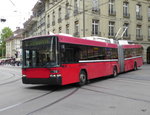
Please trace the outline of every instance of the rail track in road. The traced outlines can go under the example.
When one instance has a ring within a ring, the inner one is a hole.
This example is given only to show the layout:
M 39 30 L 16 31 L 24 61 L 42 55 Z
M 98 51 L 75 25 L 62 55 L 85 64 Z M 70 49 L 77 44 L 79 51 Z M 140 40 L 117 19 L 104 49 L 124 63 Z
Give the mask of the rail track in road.
M 3 79 L 0 83 L 1 88 L 1 92 L 0 114 L 13 115 L 17 115 L 21 114 L 26 115 L 47 114 L 51 112 L 55 114 L 55 115 L 61 113 L 64 115 L 73 112 L 76 114 L 81 113 L 91 115 L 91 111 L 96 114 L 100 114 L 99 113 L 100 108 L 102 112 L 108 111 L 113 114 L 121 110 L 125 110 L 122 112 L 128 111 L 128 108 L 133 107 L 131 111 L 129 108 L 129 114 L 132 114 L 133 110 L 139 112 L 145 112 L 145 114 L 149 115 L 150 111 L 148 110 L 150 103 L 150 95 L 149 90 L 150 86 L 150 82 L 145 79 L 149 79 L 148 75 L 149 71 L 146 74 L 142 71 L 144 73 L 144 77 L 140 76 L 142 75 L 141 71 L 132 72 L 132 71 L 124 74 L 120 74 L 118 77 L 112 78 L 99 78 L 94 80 L 90 80 L 88 84 L 82 87 L 76 87 L 71 85 L 67 86 L 56 87 L 45 85 L 25 85 L 21 83 L 21 74 L 20 70 L 16 69 L 6 68 L 0 68 L 3 72 L 8 71 L 8 74 L 6 74 L 6 79 L 5 77 L 1 78 Z M 55 108 L 59 108 L 59 111 L 55 111 Z M 136 76 L 142 79 L 136 79 Z M 135 79 L 129 79 L 134 77 Z M 115 109 L 112 110 L 113 106 Z M 4 73 L 1 75 L 5 75 Z
M 120 77 L 123 81 L 123 79 L 126 80 L 124 79 L 132 80 L 145 81 L 149 81 L 150 83 L 150 80 L 148 80 L 140 78 L 132 78 Z
M 15 104 L 2 108 L 0 108 L 0 112 L 6 111 L 7 110 L 12 109 L 18 106 L 20 106 L 27 103 L 30 103 L 28 102 L 33 103 L 31 102 L 39 99 L 52 93 L 58 90 L 58 88 L 55 88 L 53 89 L 49 92 L 43 94 L 39 96 L 37 96 L 31 99 L 21 102 Z M 51 106 L 60 102 L 74 94 L 74 93 L 78 91 L 79 88 L 75 88 L 75 89 L 66 95 L 48 104 L 42 107 L 32 111 L 26 114 L 27 115 L 31 115 L 32 114 L 40 111 Z
M 80 89 L 86 90 L 97 93 L 109 95 L 123 98 L 132 100 L 133 101 L 138 101 L 148 103 L 150 103 L 150 100 L 142 99 L 131 97 L 123 95 L 113 93 L 104 91 L 96 90 L 97 89 L 92 89 L 92 87 L 101 89 L 105 89 L 114 90 L 114 89 L 106 87 L 97 86 L 93 85 L 88 85 L 88 87 L 83 87 Z M 117 91 L 119 91 L 118 89 Z M 91 88 L 88 88 L 89 87 Z
M 109 79 L 109 81 L 115 81 L 129 83 L 140 84 L 146 86 L 150 86 L 150 81 L 148 80 L 143 80 L 135 79 L 121 78 L 121 77 L 117 79 Z
M 66 99 L 71 96 L 76 92 L 77 92 L 79 88 L 74 88 L 76 89 L 72 91 L 66 95 L 48 104 L 42 107 L 28 113 L 25 115 L 32 115 L 32 114 L 40 111 L 49 107 L 53 106 L 53 105 L 58 103 Z
M 13 76 L 9 77 L 8 78 L 3 80 L 0 84 L 0 86 L 1 86 L 13 83 L 18 81 L 22 79 L 21 78 L 17 79 L 13 79 L 18 76 L 17 75 L 17 74 L 12 73 L 8 73 L 12 75 Z M 7 80 L 11 80 L 10 81 L 4 82 L 2 82 Z
M 56 92 L 56 88 L 54 89 L 53 89 L 49 92 L 43 94 L 35 97 L 22 102 L 17 103 L 3 108 L 0 108 L 0 112 L 2 112 L 16 107 L 27 103 L 38 99 L 50 94 L 54 92 L 55 90 Z
M 9 68 L 8 68 L 4 66 L 0 66 L 1 67 L 3 67 L 3 70 L 1 70 L 1 73 L 6 73 L 2 71 L 7 71 L 7 74 L 9 74 L 9 77 L 7 77 L 4 79 L 0 80 L 0 86 L 1 86 L 13 83 L 18 81 L 21 80 L 21 76 L 18 80 L 18 78 L 20 75 L 21 74 L 17 74 L 16 71 L 13 71 L 9 72 Z M 12 68 L 11 67 L 11 69 L 12 69 Z
M 8 73 L 7 74 L 10 74 L 8 76 L 10 77 L 2 76 L 6 74 L 7 73 L 6 72 L 0 71 L 0 73 L 3 75 L 0 75 L 1 77 L 0 82 L 8 80 L 14 77 L 14 74 Z
M 9 104 L 5 106 L 0 108 L 0 112 L 5 112 L 5 111 L 9 110 L 13 109 L 12 110 L 20 106 L 24 105 L 28 103 L 36 102 L 36 100 L 38 101 L 43 98 L 47 96 L 51 96 L 51 94 L 57 91 L 58 91 L 59 94 L 59 90 L 63 89 L 63 85 L 61 88 L 55 87 L 49 91 L 45 93 L 41 93 L 38 97 L 37 95 L 32 97 L 32 98 L 20 101 L 17 102 L 9 105 Z M 34 110 L 29 110 L 32 112 L 28 112 L 27 115 L 31 115 L 29 114 L 35 113 L 44 109 L 60 102 L 74 94 L 79 88 L 75 88 L 74 90 L 70 89 L 72 90 L 67 93 L 67 94 L 60 97 L 57 99 L 56 97 L 56 100 L 48 104 L 48 102 L 45 106 L 41 107 L 38 108 Z M 18 78 L 19 75 L 20 77 L 20 74 L 18 74 L 14 71 L 12 69 L 10 73 L 8 70 L 8 72 L 11 76 L 12 77 L 7 77 L 7 79 L 5 83 L 3 80 L 3 83 L 0 83 L 0 86 L 4 86 L 12 83 L 16 83 L 16 82 L 21 80 L 21 77 Z M 29 88 L 33 89 L 32 88 L 30 85 L 29 87 L 26 88 L 29 89 L 27 88 L 31 89 Z M 4 71 L 7 71 L 8 68 L 4 68 L 7 69 Z

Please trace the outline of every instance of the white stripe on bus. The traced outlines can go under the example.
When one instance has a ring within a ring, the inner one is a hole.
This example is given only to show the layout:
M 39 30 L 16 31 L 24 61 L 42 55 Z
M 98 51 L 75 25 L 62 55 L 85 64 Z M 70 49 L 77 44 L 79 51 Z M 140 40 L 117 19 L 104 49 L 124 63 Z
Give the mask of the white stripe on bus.
M 112 59 L 108 60 L 81 60 L 78 62 L 83 63 L 88 62 L 86 63 L 91 62 L 111 62 L 118 61 L 118 59 Z
M 125 58 L 125 60 L 129 60 L 137 58 L 141 58 L 143 56 L 135 56 L 137 57 Z

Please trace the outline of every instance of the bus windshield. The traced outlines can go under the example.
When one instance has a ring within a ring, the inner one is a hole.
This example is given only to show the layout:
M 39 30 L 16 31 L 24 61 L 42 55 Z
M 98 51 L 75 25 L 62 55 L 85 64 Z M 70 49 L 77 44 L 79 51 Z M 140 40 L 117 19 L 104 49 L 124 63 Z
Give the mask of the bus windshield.
M 58 55 L 57 50 L 58 48 L 57 37 L 53 36 L 46 38 L 38 38 L 28 39 L 23 41 L 23 68 L 37 68 L 50 67 L 54 67 L 58 66 L 58 58 L 57 53 Z

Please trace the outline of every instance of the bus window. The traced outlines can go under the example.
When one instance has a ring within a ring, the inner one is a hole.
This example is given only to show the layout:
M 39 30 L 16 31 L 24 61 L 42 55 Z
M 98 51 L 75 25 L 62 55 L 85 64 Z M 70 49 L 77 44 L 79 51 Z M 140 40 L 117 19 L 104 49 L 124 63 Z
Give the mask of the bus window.
M 23 42 L 23 54 L 25 55 L 24 58 L 23 67 L 26 68 L 33 67 L 31 68 L 44 67 L 53 67 L 58 65 L 58 59 L 56 58 L 58 58 L 57 54 L 58 56 L 57 49 L 57 43 L 56 38 L 58 37 L 49 37 L 51 38 L 41 38 L 30 40 L 26 40 L 28 41 Z M 48 39 L 48 41 L 46 40 Z
M 25 59 L 25 64 L 28 68 L 31 64 L 31 60 L 30 62 L 31 58 L 31 54 L 30 50 L 26 50 L 25 53 L 26 61 Z
M 67 44 L 61 44 L 61 52 L 60 50 L 61 56 L 61 62 L 62 64 L 71 63 L 78 63 L 79 61 L 79 47 L 77 45 Z

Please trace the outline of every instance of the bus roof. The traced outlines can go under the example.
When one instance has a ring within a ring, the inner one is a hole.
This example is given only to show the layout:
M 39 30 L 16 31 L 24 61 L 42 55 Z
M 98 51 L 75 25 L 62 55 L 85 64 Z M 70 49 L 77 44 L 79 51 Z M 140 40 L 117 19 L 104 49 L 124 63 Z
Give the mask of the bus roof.
M 109 43 L 104 42 L 100 41 L 89 40 L 81 38 L 67 36 L 57 35 L 55 36 L 58 36 L 59 40 L 59 42 L 66 43 L 76 44 L 85 45 L 97 46 L 104 47 L 108 47 L 117 48 L 118 47 L 117 44 Z
M 127 45 L 122 45 L 123 48 L 142 48 L 142 45 L 136 44 L 131 44 Z
M 117 44 L 112 43 L 108 43 L 100 41 L 89 40 L 81 38 L 74 37 L 70 36 L 60 35 L 55 34 L 57 35 L 51 35 L 37 36 L 27 38 L 22 41 L 24 41 L 25 40 L 38 38 L 45 37 L 57 36 L 59 40 L 59 42 L 66 43 L 76 44 L 83 45 L 89 45 L 93 46 L 108 47 L 117 48 L 118 47 Z

